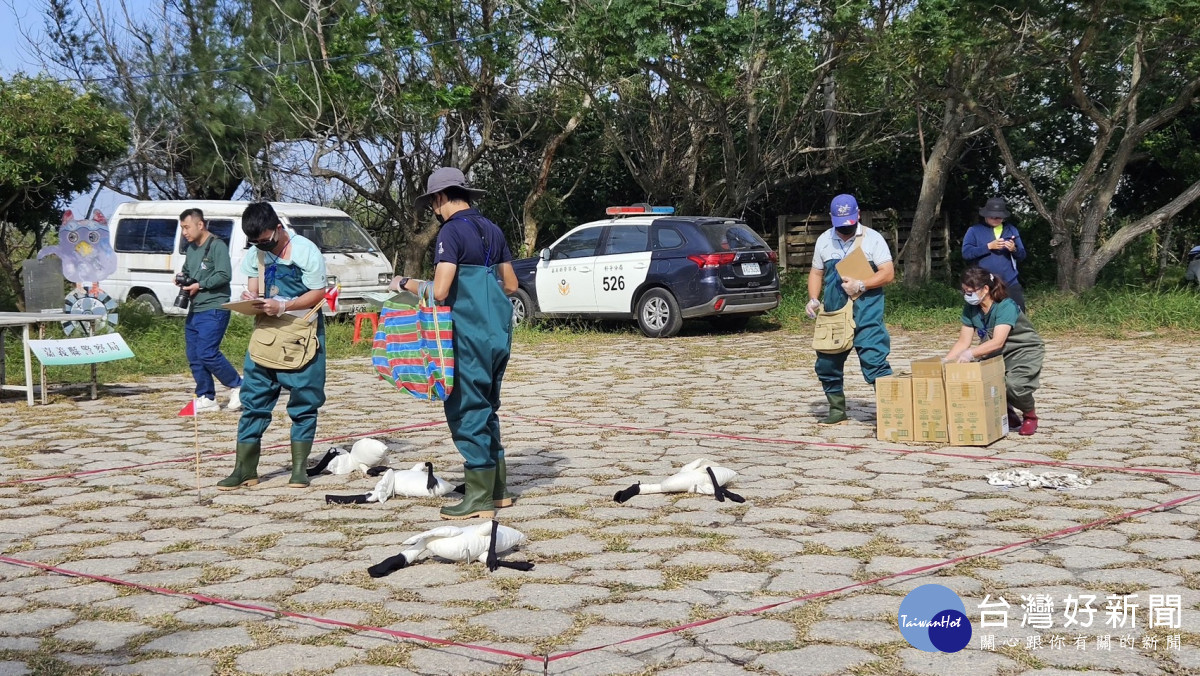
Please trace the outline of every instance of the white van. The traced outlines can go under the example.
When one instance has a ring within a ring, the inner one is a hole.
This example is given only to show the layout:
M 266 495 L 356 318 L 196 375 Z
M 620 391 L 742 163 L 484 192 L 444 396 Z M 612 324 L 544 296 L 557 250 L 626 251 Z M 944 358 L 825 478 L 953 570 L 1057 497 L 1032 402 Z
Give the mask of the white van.
M 139 301 L 157 313 L 185 316 L 186 312 L 173 305 L 180 288 L 174 285 L 174 276 L 182 270 L 187 242 L 179 228 L 179 214 L 190 208 L 201 209 L 211 232 L 229 245 L 233 273 L 231 283 L 232 299 L 237 300 L 246 287 L 246 276 L 241 271 L 241 261 L 251 248 L 241 228 L 241 216 L 249 202 L 204 200 L 176 201 L 137 201 L 119 204 L 109 221 L 110 239 L 118 261 L 117 271 L 101 284 L 117 302 Z M 385 292 L 393 276 L 393 266 L 382 253 L 374 239 L 347 214 L 337 209 L 301 204 L 272 202 L 273 207 L 286 228 L 314 242 L 324 254 L 329 285 L 341 284 L 336 313 L 367 312 L 366 292 Z

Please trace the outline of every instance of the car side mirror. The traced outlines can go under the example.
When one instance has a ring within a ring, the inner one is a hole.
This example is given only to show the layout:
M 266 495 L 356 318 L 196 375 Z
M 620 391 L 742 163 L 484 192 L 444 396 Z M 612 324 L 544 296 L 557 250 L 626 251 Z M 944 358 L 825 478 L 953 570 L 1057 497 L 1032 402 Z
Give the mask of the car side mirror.
M 543 248 L 540 253 L 541 260 L 546 261 L 551 261 L 551 250 L 548 248 Z

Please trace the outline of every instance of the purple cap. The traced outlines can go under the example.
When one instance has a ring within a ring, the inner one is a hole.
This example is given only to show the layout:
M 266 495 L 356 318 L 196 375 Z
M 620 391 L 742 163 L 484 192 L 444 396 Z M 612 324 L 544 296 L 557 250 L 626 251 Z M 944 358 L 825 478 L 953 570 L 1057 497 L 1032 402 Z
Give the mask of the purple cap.
M 839 227 L 857 224 L 859 219 L 859 208 L 855 199 L 852 195 L 846 194 L 842 194 L 837 196 L 832 200 L 830 210 L 833 227 Z

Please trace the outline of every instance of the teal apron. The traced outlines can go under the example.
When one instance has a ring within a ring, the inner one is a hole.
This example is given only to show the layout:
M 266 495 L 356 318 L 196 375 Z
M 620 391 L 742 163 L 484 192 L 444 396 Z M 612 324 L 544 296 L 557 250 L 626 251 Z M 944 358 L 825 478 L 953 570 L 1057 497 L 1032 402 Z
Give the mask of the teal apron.
M 444 403 L 446 418 L 455 445 L 464 459 L 465 468 L 469 470 L 494 468 L 504 455 L 497 412 L 500 406 L 501 384 L 511 352 L 512 330 L 512 307 L 499 282 L 496 266 L 458 265 L 447 299 L 453 313 L 454 330 L 455 382 L 453 391 Z
M 878 378 L 891 375 L 892 371 L 887 360 L 890 353 L 890 337 L 884 324 L 884 294 L 881 288 L 867 290 L 854 302 L 853 315 L 856 325 L 853 345 L 858 354 L 862 373 L 866 382 L 873 385 Z M 844 367 L 849 351 L 837 354 L 817 353 L 815 370 L 826 394 L 838 394 L 843 392 Z M 823 303 L 826 311 L 836 311 L 844 306 L 848 298 L 841 286 L 842 280 L 836 269 L 836 264 L 841 260 L 830 260 L 825 262 Z
M 243 381 L 240 393 L 243 410 L 238 426 L 237 439 L 238 443 L 259 442 L 271 422 L 271 417 L 282 388 L 290 390 L 287 412 L 292 422 L 290 437 L 292 441 L 311 441 L 315 439 L 318 410 L 325 401 L 326 362 L 323 314 L 318 312 L 318 340 L 320 344 L 315 357 L 303 368 L 293 371 L 277 370 L 260 366 L 252 360 L 247 352 L 243 366 Z M 277 288 L 277 295 L 285 297 L 298 297 L 310 291 L 302 282 L 302 271 L 298 266 L 275 261 L 259 274 L 269 295 L 273 286 Z

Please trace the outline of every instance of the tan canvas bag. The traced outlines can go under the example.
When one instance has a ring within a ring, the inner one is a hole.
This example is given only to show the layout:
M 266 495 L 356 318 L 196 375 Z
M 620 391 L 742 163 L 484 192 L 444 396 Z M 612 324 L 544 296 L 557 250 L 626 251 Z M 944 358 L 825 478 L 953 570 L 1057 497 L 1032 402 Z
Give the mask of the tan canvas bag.
M 315 358 L 319 346 L 318 331 L 319 319 L 315 316 L 325 304 L 323 300 L 301 317 L 287 314 L 277 317 L 265 314 L 257 315 L 248 348 L 250 358 L 258 365 L 278 370 L 291 371 L 302 369 Z M 265 256 L 259 253 L 260 279 L 263 275 Z
M 856 326 L 853 316 L 853 300 L 848 299 L 844 307 L 834 312 L 825 312 L 823 305 L 817 316 L 812 345 L 815 351 L 823 353 L 837 354 L 848 351 L 853 345 L 854 335 Z

